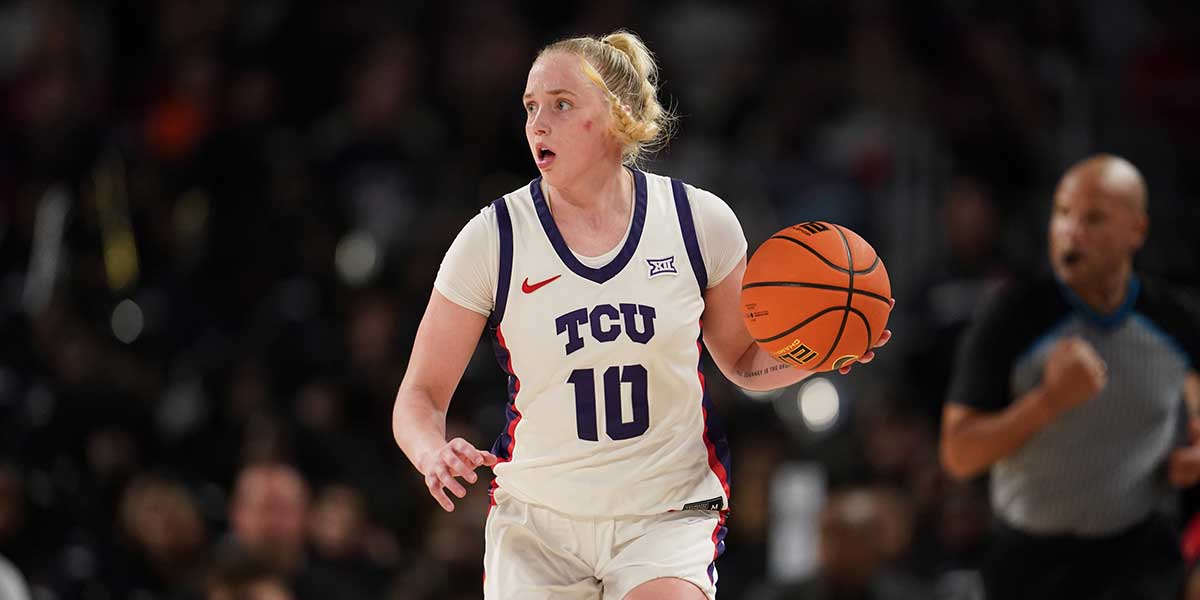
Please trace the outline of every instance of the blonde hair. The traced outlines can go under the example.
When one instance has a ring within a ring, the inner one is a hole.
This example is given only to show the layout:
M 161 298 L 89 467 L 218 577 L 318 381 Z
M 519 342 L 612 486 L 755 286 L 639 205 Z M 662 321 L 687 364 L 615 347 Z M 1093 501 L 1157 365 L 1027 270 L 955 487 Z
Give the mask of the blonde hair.
M 584 74 L 598 86 L 609 98 L 614 118 L 614 131 L 622 148 L 622 160 L 624 164 L 635 165 L 648 153 L 657 151 L 665 146 L 673 132 L 676 116 L 661 105 L 657 97 L 658 69 L 653 56 L 644 43 L 636 34 L 622 29 L 602 37 L 578 37 L 561 40 L 544 47 L 538 54 L 539 58 L 547 53 L 557 51 L 569 52 L 580 57 Z

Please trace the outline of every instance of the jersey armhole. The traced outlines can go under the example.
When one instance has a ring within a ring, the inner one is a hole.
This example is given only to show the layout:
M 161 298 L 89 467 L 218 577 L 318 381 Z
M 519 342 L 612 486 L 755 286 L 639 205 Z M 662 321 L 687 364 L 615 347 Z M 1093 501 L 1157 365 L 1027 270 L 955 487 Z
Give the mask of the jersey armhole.
M 512 223 L 505 198 L 501 197 L 493 202 L 499 234 L 499 255 L 497 281 L 494 306 L 493 310 L 488 320 L 488 326 L 491 331 L 497 330 L 504 316 L 511 279 L 513 256 L 513 234 Z
M 703 296 L 707 288 L 708 280 L 707 272 L 700 249 L 690 204 L 685 187 L 682 181 L 673 178 L 671 182 L 678 219 L 691 266 L 697 280 L 701 296 Z

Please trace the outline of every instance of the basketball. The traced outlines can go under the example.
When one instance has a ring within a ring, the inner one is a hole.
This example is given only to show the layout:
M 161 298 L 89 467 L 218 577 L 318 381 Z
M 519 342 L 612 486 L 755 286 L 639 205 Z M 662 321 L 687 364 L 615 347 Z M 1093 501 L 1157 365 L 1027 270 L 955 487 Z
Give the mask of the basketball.
M 856 360 L 872 348 L 884 331 L 890 314 L 891 287 L 884 264 L 870 244 L 851 230 L 832 223 L 813 221 L 798 224 L 777 232 L 759 247 L 747 265 L 741 293 L 744 320 L 750 333 L 763 349 L 782 362 L 811 371 L 826 371 L 838 369 Z

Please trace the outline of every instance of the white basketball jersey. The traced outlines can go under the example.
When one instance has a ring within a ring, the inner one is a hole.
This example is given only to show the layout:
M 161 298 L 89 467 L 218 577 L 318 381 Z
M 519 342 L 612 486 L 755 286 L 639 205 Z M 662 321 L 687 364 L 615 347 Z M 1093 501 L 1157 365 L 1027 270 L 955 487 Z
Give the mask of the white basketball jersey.
M 489 321 L 498 359 L 508 376 L 507 424 L 492 450 L 503 461 L 494 468 L 496 484 L 520 500 L 578 516 L 646 515 L 691 508 L 722 509 L 728 506 L 728 448 L 705 392 L 700 370 L 700 322 L 707 279 L 684 183 L 635 170 L 633 218 L 625 242 L 609 263 L 597 268 L 586 267 L 567 247 L 552 218 L 538 179 L 494 203 L 500 234 L 500 263 L 495 308 Z

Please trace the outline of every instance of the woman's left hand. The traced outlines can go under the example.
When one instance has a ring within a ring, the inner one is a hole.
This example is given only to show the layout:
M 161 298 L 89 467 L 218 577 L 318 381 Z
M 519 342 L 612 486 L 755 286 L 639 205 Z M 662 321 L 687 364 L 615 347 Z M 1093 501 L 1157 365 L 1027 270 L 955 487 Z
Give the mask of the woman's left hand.
M 866 364 L 871 362 L 875 357 L 874 349 L 883 347 L 888 343 L 892 336 L 891 330 L 885 330 L 881 335 L 877 343 L 861 357 L 856 361 L 848 364 L 837 371 L 841 374 L 846 376 L 855 364 Z M 894 309 L 895 299 L 891 298 L 890 307 Z

